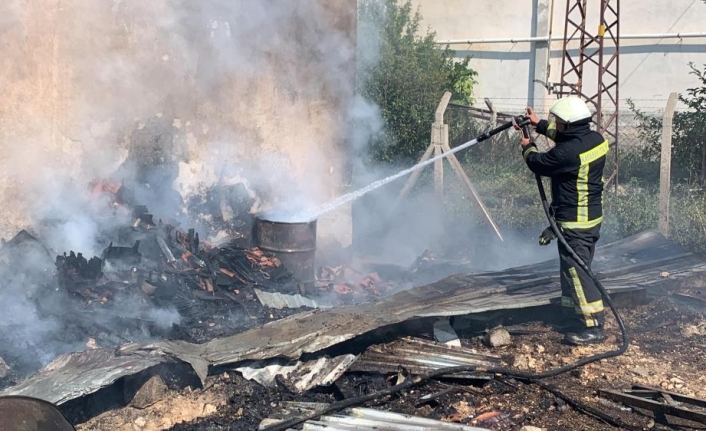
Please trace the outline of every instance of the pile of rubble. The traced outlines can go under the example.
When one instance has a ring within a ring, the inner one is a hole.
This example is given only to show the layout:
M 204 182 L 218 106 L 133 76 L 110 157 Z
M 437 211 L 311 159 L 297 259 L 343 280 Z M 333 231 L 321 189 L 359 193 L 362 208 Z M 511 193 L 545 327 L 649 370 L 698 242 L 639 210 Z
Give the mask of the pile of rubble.
M 105 248 L 97 256 L 86 256 L 80 252 L 68 251 L 58 255 L 43 244 L 41 239 L 23 230 L 0 247 L 0 277 L 6 278 L 5 283 L 18 283 L 4 276 L 10 274 L 20 282 L 33 284 L 32 294 L 27 296 L 42 318 L 58 322 L 56 355 L 81 346 L 90 349 L 118 346 L 125 343 L 164 339 L 171 339 L 199 343 L 245 331 L 284 317 L 311 309 L 366 302 L 388 295 L 401 286 L 399 282 L 385 281 L 375 272 L 368 274 L 348 266 L 324 267 L 319 270 L 315 289 L 304 292 L 301 284 L 276 256 L 251 245 L 241 220 L 224 221 L 217 217 L 210 223 L 223 229 L 207 237 L 220 239 L 217 243 L 202 239 L 195 229 L 182 230 L 177 222 L 160 220 L 150 213 L 145 205 L 134 205 L 124 187 L 108 182 L 95 182 L 90 190 L 97 195 L 108 196 L 111 210 L 120 212 L 127 222 L 110 232 L 104 232 Z M 35 371 L 41 364 L 21 352 L 14 352 L 10 343 L 3 343 L 0 354 L 17 373 L 5 372 L 0 378 L 0 387 L 11 384 L 23 375 Z M 5 327 L 6 334 L 13 330 Z
M 217 247 L 201 242 L 193 230 L 183 232 L 171 225 L 146 223 L 142 221 L 130 227 L 129 235 L 134 241 L 132 246 L 120 246 L 110 243 L 99 256 L 87 257 L 72 251 L 55 257 L 53 271 L 50 266 L 49 250 L 35 237 L 24 230 L 3 245 L 2 256 L 10 258 L 2 262 L 2 274 L 9 274 L 31 283 L 40 283 L 27 298 L 40 314 L 39 318 L 58 323 L 56 344 L 69 347 L 84 344 L 86 348 L 114 347 L 127 342 L 139 342 L 151 339 L 180 339 L 192 342 L 203 342 L 217 337 L 240 332 L 303 310 L 289 309 L 273 309 L 263 304 L 258 297 L 257 292 L 281 292 L 296 289 L 297 281 L 278 259 L 255 248 L 246 248 L 232 243 Z M 33 372 L 35 358 L 13 351 L 11 343 L 4 343 L 0 355 L 17 371 Z M 26 259 L 28 249 L 41 256 L 36 267 L 27 262 L 18 267 L 17 260 Z M 0 386 L 4 386 L 3 379 L 9 372 L 1 370 Z M 9 377 L 20 378 L 10 372 Z
M 160 429 L 172 431 L 302 429 L 377 429 L 545 431 L 557 429 L 634 430 L 701 429 L 706 422 L 703 380 L 697 360 L 699 340 L 675 337 L 683 328 L 703 319 L 703 315 L 683 312 L 662 300 L 622 312 L 636 335 L 630 351 L 624 356 L 588 365 L 551 379 L 531 381 L 482 372 L 487 368 L 500 366 L 536 372 L 575 362 L 579 359 L 616 346 L 617 327 L 610 320 L 608 345 L 573 348 L 559 344 L 561 336 L 546 325 L 535 321 L 487 331 L 473 332 L 485 326 L 480 323 L 453 342 L 442 343 L 437 333 L 421 333 L 415 336 L 400 336 L 389 342 L 378 341 L 355 354 L 327 355 L 307 360 L 289 361 L 277 359 L 239 363 L 209 377 L 202 389 L 165 388 L 159 381 L 160 392 L 149 392 L 153 382 L 125 401 L 129 407 L 103 413 L 81 424 L 79 431 L 96 431 L 102 429 Z M 475 366 L 477 371 L 427 378 L 428 373 L 443 367 Z M 670 315 L 660 316 L 658 329 L 648 327 L 656 309 L 667 309 Z M 291 420 L 300 420 L 304 424 L 277 427 Z M 73 415 L 73 405 L 64 411 Z M 673 353 L 664 358 L 664 349 Z M 496 342 L 502 332 L 502 343 Z
M 706 421 L 704 378 L 695 358 L 703 354 L 706 261 L 702 256 L 686 252 L 655 232 L 648 232 L 599 248 L 594 267 L 616 303 L 639 308 L 624 313 L 635 340 L 628 354 L 577 368 L 553 378 L 536 381 L 506 370 L 537 372 L 555 369 L 620 344 L 616 324 L 609 320 L 607 345 L 573 349 L 559 344 L 560 335 L 551 329 L 551 314 L 561 294 L 554 261 L 495 272 L 472 273 L 467 265 L 444 260 L 427 251 L 410 267 L 343 264 L 318 268 L 314 289 L 303 292 L 300 283 L 277 257 L 251 246 L 243 234 L 215 244 L 201 238 L 194 229 L 183 230 L 177 223 L 158 220 L 143 206 L 133 206 L 131 222 L 115 230 L 99 255 L 89 257 L 71 251 L 58 256 L 25 230 L 0 247 L 0 274 L 13 277 L 8 284 L 40 284 L 28 297 L 42 314 L 57 319 L 66 333 L 60 342 L 73 347 L 27 380 L 14 369 L 16 358 L 0 348 L 0 395 L 38 397 L 56 404 L 84 431 L 103 429 L 167 429 L 188 431 L 254 429 L 336 429 L 364 429 L 382 424 L 391 429 L 506 430 L 541 428 L 638 429 L 682 426 L 693 428 Z M 14 328 L 3 328 L 2 335 L 12 334 Z M 439 273 L 455 275 L 439 280 Z M 647 297 L 663 299 L 647 304 Z M 121 189 L 108 189 L 116 197 Z
M 189 297 L 207 301 L 225 301 L 242 308 L 249 315 L 263 314 L 263 309 L 254 310 L 251 303 L 261 292 L 294 296 L 304 293 L 312 300 L 326 298 L 325 306 L 365 302 L 389 295 L 401 286 L 398 281 L 383 281 L 377 272 L 367 273 L 344 265 L 320 268 L 316 280 L 316 291 L 303 293 L 300 283 L 275 255 L 266 253 L 256 247 L 244 247 L 242 242 L 235 241 L 216 246 L 200 240 L 193 228 L 184 233 L 173 225 L 153 222 L 153 218 L 144 207 L 135 216 L 135 221 L 128 231 L 122 231 L 123 241 L 135 241 L 131 247 L 108 245 L 101 255 L 89 259 L 73 252 L 56 257 L 59 283 L 66 291 L 79 296 L 89 304 L 97 300 L 103 306 L 122 292 L 136 292 L 149 302 L 159 306 L 176 306 L 182 315 L 188 315 Z M 267 302 L 259 306 L 271 306 Z

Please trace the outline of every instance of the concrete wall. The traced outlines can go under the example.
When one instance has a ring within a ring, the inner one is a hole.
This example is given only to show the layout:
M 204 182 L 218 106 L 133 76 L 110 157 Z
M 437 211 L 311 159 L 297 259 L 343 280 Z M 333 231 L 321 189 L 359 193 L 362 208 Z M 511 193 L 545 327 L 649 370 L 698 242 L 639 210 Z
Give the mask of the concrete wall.
M 279 14 L 260 2 L 244 3 L 251 9 L 246 16 L 237 16 L 239 10 L 220 0 L 200 2 L 198 6 L 166 0 L 6 0 L 0 8 L 0 37 L 3 41 L 3 58 L 0 64 L 0 148 L 3 173 L 0 177 L 0 234 L 6 238 L 22 227 L 31 225 L 42 200 L 50 199 L 47 185 L 53 181 L 80 189 L 92 179 L 110 176 L 129 159 L 130 135 L 157 121 L 173 136 L 165 153 L 177 169 L 174 185 L 182 193 L 192 193 L 218 178 L 224 167 L 235 167 L 269 198 L 278 187 L 321 202 L 340 194 L 345 170 L 345 110 L 353 90 L 356 0 L 300 0 L 286 3 L 290 9 Z M 350 222 L 345 213 L 329 223 L 320 223 L 321 231 L 349 242 Z M 285 192 L 271 200 L 287 198 Z
M 674 91 L 682 92 L 697 82 L 689 74 L 688 63 L 693 61 L 698 65 L 706 62 L 706 38 L 692 39 L 664 39 L 626 40 L 621 43 L 620 70 L 620 100 L 634 99 L 637 105 L 648 110 L 662 109 L 669 94 Z M 536 0 L 525 2 L 506 0 L 489 1 L 447 0 L 414 0 L 414 4 L 420 8 L 425 24 L 437 32 L 438 40 L 546 36 L 550 21 L 551 0 Z M 475 90 L 481 104 L 484 97 L 491 98 L 497 107 L 510 112 L 518 112 L 528 103 L 538 106 L 546 105 L 546 90 L 531 83 L 534 78 L 544 80 L 543 43 L 510 43 L 490 44 L 479 43 L 452 45 L 460 56 L 473 55 L 471 66 L 479 72 L 479 84 Z M 706 6 L 703 2 L 690 0 L 656 1 L 621 0 L 621 34 L 670 33 L 701 32 L 706 18 Z M 552 36 L 563 37 L 566 1 L 555 0 L 551 22 Z M 550 81 L 559 82 L 561 71 L 562 42 L 551 43 Z M 587 28 L 597 28 L 599 12 L 598 1 L 589 1 Z M 586 86 L 591 85 L 591 76 L 586 75 Z M 626 107 L 623 101 L 621 110 Z

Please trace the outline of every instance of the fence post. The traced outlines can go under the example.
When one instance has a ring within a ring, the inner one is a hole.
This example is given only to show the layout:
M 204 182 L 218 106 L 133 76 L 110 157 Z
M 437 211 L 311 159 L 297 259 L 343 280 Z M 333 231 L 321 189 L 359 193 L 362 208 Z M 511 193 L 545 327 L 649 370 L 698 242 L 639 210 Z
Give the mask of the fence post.
M 669 238 L 670 201 L 671 181 L 671 164 L 672 142 L 672 123 L 678 95 L 677 93 L 671 93 L 668 100 L 663 119 L 661 142 L 660 177 L 659 214 L 658 228 L 660 233 Z
M 489 129 L 495 128 L 497 124 L 497 118 L 498 114 L 493 104 L 490 99 L 486 98 L 485 97 L 484 101 L 490 112 L 490 122 Z M 495 144 L 497 141 L 497 136 L 493 136 L 489 141 L 490 145 L 488 150 L 490 163 L 495 163 Z
M 435 121 L 432 126 L 432 144 L 434 147 L 433 154 L 434 158 L 443 155 L 443 148 L 445 137 L 448 142 L 448 131 L 447 127 L 444 123 L 444 115 L 453 94 L 447 91 L 443 96 L 435 112 Z M 441 158 L 434 162 L 434 187 L 436 195 L 440 198 L 443 196 L 444 182 L 444 172 L 443 159 Z
M 435 113 L 435 121 L 432 125 L 431 134 L 431 142 L 426 151 L 418 163 L 418 165 L 430 159 L 443 153 L 444 138 L 448 144 L 448 125 L 444 125 L 444 115 L 450 101 L 452 94 L 448 91 L 444 93 Z M 434 181 L 435 191 L 439 197 L 443 195 L 443 160 L 440 159 L 434 162 Z M 420 168 L 414 171 L 403 187 L 399 195 L 399 199 L 404 199 L 416 184 L 421 175 L 423 168 Z
M 484 101 L 489 110 L 491 114 L 490 119 L 490 129 L 494 128 L 497 124 L 497 120 L 498 114 L 492 102 L 489 98 L 485 98 Z M 495 140 L 494 136 L 491 140 Z

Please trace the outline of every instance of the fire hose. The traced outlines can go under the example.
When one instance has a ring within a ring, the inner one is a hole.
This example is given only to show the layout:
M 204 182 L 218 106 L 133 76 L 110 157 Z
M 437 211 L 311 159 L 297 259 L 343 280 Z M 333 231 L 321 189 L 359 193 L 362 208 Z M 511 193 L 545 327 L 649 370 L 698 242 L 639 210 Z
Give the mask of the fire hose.
M 594 362 L 622 355 L 627 351 L 630 341 L 626 326 L 605 288 L 590 268 L 570 246 L 563 235 L 561 230 L 552 214 L 540 174 L 535 176 L 543 209 L 553 231 L 559 242 L 595 283 L 603 298 L 615 317 L 622 336 L 622 343 L 618 349 L 597 354 L 579 360 L 574 363 L 540 373 L 521 372 L 503 367 L 492 367 L 486 368 L 474 365 L 441 368 L 415 377 L 381 391 L 333 403 L 322 409 L 309 414 L 287 420 L 263 429 L 263 431 L 284 431 L 296 425 L 332 412 L 364 403 L 411 388 L 423 382 L 431 379 L 463 372 L 475 372 L 485 374 L 496 374 L 532 382 L 557 376 Z M 513 127 L 521 129 L 524 137 L 531 138 L 529 127 L 529 120 L 522 117 L 518 117 L 505 124 L 484 133 L 475 139 L 476 143 L 486 140 L 496 134 Z M 604 420 L 612 420 L 608 417 L 603 417 Z
M 553 231 L 561 245 L 568 251 L 571 256 L 595 283 L 604 300 L 613 313 L 616 320 L 622 336 L 622 344 L 618 349 L 591 356 L 578 361 L 576 363 L 543 373 L 538 374 L 534 379 L 539 379 L 548 377 L 552 377 L 590 363 L 609 358 L 619 356 L 626 352 L 629 346 L 630 340 L 624 321 L 614 305 L 607 291 L 590 267 L 569 245 L 551 212 L 541 177 L 538 173 L 535 177 L 543 209 Z M 527 120 L 523 120 L 518 125 L 522 130 L 524 138 L 531 138 Z

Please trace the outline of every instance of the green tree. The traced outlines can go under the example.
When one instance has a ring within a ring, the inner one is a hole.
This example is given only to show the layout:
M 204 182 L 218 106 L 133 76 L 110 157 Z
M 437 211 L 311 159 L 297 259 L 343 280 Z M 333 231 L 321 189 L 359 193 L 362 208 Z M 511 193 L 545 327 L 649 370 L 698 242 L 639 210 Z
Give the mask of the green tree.
M 362 0 L 359 6 L 359 75 L 358 93 L 379 106 L 383 117 L 385 133 L 371 141 L 370 152 L 371 162 L 398 163 L 409 163 L 419 157 L 429 144 L 431 127 L 436 107 L 445 90 L 452 92 L 454 101 L 466 104 L 472 103 L 476 72 L 468 67 L 470 57 L 460 61 L 455 60 L 455 52 L 447 48 L 441 48 L 435 42 L 435 33 L 429 30 L 424 33 L 420 31 L 421 17 L 419 11 L 413 12 L 411 1 L 383 0 Z
M 679 98 L 689 109 L 683 112 L 676 112 L 673 121 L 673 153 L 672 158 L 674 179 L 681 182 L 706 184 L 706 130 L 706 64 L 703 70 L 698 69 L 694 64 L 690 63 L 691 74 L 697 77 L 700 83 L 697 87 L 687 89 L 686 95 L 680 95 Z M 661 145 L 662 119 L 648 115 L 636 108 L 633 102 L 628 100 L 629 105 L 639 123 L 640 138 L 647 144 L 642 149 L 642 158 L 647 160 L 647 164 L 654 165 L 647 168 L 652 174 L 644 179 L 654 182 L 658 179 L 659 172 L 656 166 L 659 160 Z

